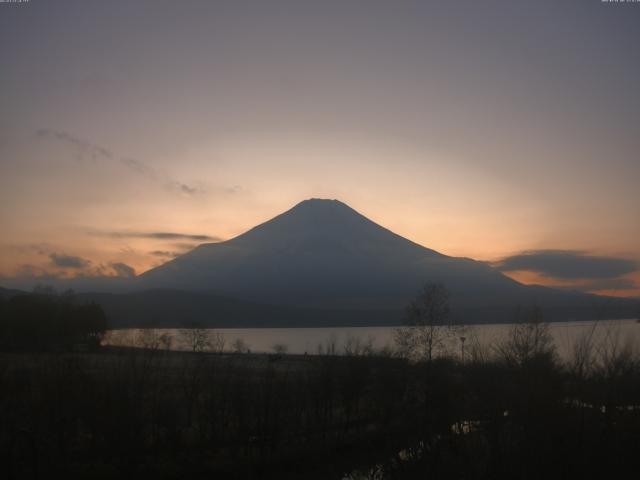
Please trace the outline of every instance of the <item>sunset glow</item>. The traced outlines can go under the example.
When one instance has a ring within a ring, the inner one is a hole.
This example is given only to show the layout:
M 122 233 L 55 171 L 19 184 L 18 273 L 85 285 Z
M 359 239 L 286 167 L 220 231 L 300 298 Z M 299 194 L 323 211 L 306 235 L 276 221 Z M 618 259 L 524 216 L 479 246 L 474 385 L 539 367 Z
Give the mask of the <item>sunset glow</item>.
M 365 17 L 355 4 L 329 7 L 286 2 L 279 9 L 260 4 L 247 12 L 228 2 L 204 2 L 186 9 L 180 2 L 78 2 L 71 6 L 39 2 L 0 11 L 0 55 L 4 64 L 0 127 L 1 222 L 0 273 L 3 284 L 79 276 L 120 276 L 143 272 L 203 243 L 227 240 L 309 198 L 337 198 L 388 229 L 441 253 L 493 262 L 528 251 L 564 250 L 588 255 L 640 262 L 639 147 L 637 17 L 596 2 L 568 2 L 572 8 L 556 8 L 556 2 L 534 2 L 527 16 L 505 1 L 499 17 L 475 2 L 406 2 L 404 9 L 387 2 L 372 2 Z M 595 278 L 558 278 L 535 271 L 504 272 L 522 282 L 591 290 Z M 616 276 L 619 288 L 597 287 L 596 292 L 629 296 L 640 295 L 638 269 Z M 20 35 L 38 25 L 38 36 Z

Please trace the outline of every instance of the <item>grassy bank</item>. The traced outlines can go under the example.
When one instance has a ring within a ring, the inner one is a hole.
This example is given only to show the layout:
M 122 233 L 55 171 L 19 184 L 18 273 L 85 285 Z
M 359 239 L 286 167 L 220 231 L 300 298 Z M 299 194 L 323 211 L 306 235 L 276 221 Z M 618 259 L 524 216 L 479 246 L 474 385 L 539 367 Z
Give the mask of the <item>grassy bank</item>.
M 5 478 L 177 478 L 439 478 L 607 478 L 638 466 L 640 438 L 640 363 L 636 354 L 625 348 L 579 355 L 569 364 L 559 364 L 551 351 L 516 357 L 504 349 L 469 353 L 465 364 L 445 357 L 428 362 L 410 362 L 401 358 L 371 355 L 348 356 L 326 355 L 312 356 L 186 353 L 159 349 L 108 349 L 93 353 L 9 353 L 0 355 L 0 444 Z

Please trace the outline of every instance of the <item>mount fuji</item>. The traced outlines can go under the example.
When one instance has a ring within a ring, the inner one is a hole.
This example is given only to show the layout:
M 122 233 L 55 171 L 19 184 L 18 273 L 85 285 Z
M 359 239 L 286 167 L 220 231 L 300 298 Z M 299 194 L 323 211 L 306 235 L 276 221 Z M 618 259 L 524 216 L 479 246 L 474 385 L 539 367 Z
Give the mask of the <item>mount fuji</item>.
M 631 301 L 543 287 L 523 285 L 506 276 L 486 263 L 470 259 L 447 256 L 406 239 L 373 222 L 338 200 L 310 199 L 228 241 L 200 245 L 191 251 L 144 273 L 134 280 L 139 302 L 141 294 L 159 310 L 158 302 L 176 313 L 191 312 L 189 318 L 211 322 L 214 298 L 230 299 L 256 308 L 244 308 L 252 318 L 259 316 L 260 322 L 239 318 L 241 324 L 281 325 L 286 317 L 285 325 L 397 323 L 407 302 L 428 282 L 442 283 L 450 291 L 453 315 L 456 320 L 469 323 L 511 321 L 516 307 L 535 304 L 541 307 L 549 320 L 588 319 L 598 315 L 598 306 L 606 300 L 608 317 L 625 316 L 634 308 Z

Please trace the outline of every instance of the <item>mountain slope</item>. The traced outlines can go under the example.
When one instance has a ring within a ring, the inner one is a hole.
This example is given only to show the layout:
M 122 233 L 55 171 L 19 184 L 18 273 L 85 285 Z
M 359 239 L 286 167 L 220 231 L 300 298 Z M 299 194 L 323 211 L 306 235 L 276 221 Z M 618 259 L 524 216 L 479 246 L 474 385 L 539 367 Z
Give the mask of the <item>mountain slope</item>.
M 140 276 L 139 285 L 145 288 L 171 288 L 212 292 L 260 302 L 304 306 L 363 308 L 401 306 L 427 281 L 441 281 L 456 295 L 486 300 L 487 296 L 517 290 L 520 285 L 483 263 L 467 259 L 449 257 L 414 243 L 374 223 L 339 201 L 311 199 L 300 203 L 290 210 L 226 242 L 201 245 L 190 252 Z
M 137 280 L 137 286 L 142 289 L 161 288 L 214 294 L 265 304 L 312 309 L 382 310 L 399 312 L 426 282 L 441 282 L 450 290 L 454 313 L 462 321 L 490 321 L 493 315 L 502 322 L 517 306 L 535 303 L 554 312 L 553 318 L 587 318 L 600 297 L 540 287 L 523 286 L 482 262 L 447 256 L 412 242 L 376 224 L 341 202 L 334 200 L 311 199 L 300 203 L 288 211 L 226 242 L 201 245 L 190 252 L 143 274 Z M 614 309 L 623 308 L 631 303 L 624 300 L 610 300 L 609 305 Z

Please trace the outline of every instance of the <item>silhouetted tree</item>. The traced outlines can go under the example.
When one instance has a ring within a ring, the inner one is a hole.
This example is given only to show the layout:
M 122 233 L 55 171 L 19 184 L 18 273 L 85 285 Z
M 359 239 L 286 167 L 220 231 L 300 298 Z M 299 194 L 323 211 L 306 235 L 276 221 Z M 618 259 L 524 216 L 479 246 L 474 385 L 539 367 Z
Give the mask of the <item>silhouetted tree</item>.
M 211 344 L 208 331 L 200 326 L 199 324 L 194 324 L 191 326 L 180 330 L 180 335 L 187 348 L 193 352 L 202 352 L 210 348 Z
M 278 355 L 282 355 L 286 354 L 288 350 L 288 346 L 285 344 L 279 343 L 275 343 L 272 348 L 275 354 Z
M 509 364 L 520 366 L 534 360 L 553 360 L 556 352 L 555 346 L 549 328 L 549 324 L 544 322 L 542 310 L 538 306 L 534 306 L 529 309 L 520 310 L 516 321 L 509 332 L 507 339 L 498 344 L 496 349 L 500 356 Z
M 98 348 L 109 326 L 106 317 L 101 307 L 96 304 L 78 304 L 71 294 L 56 295 L 51 289 L 43 293 L 17 295 L 4 302 L 0 314 L 0 348 L 7 350 L 68 350 L 81 345 L 88 348 Z
M 231 347 L 233 352 L 236 353 L 245 353 L 249 350 L 247 343 L 241 338 L 237 338 L 232 342 Z
M 410 358 L 425 359 L 431 362 L 435 353 L 444 346 L 446 340 L 451 338 L 456 333 L 450 319 L 449 294 L 447 290 L 442 284 L 432 283 L 427 283 L 419 294 L 407 307 L 405 319 L 405 326 L 395 330 L 395 341 L 401 354 Z

